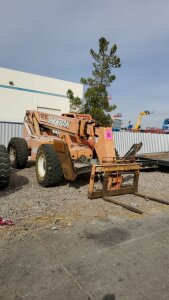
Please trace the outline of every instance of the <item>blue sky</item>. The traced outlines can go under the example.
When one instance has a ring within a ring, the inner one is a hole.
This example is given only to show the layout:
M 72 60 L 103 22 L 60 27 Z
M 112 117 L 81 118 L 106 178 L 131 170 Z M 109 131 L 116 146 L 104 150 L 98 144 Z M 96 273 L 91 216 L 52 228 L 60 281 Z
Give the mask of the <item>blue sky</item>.
M 89 77 L 91 73 L 92 61 L 89 52 L 90 48 L 97 50 L 99 37 L 105 36 L 111 44 L 116 43 L 118 47 L 117 55 L 121 58 L 122 67 L 115 72 L 116 78 L 110 90 L 112 97 L 111 102 L 117 104 L 117 109 L 113 113 L 122 112 L 125 126 L 130 119 L 135 124 L 140 111 L 146 110 L 155 111 L 152 115 L 144 117 L 142 123 L 143 129 L 147 126 L 161 126 L 164 118 L 169 116 L 169 0 L 82 0 L 6 0 L 0 0 L 0 66 L 70 81 L 79 82 L 81 76 Z

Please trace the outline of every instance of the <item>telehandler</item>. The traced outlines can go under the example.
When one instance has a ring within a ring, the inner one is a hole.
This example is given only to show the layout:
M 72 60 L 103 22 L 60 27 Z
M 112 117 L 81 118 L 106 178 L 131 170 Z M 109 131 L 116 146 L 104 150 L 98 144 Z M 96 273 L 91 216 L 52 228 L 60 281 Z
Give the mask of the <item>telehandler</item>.
M 87 172 L 91 172 L 88 191 L 88 197 L 92 199 L 102 197 L 104 200 L 109 201 L 138 213 L 143 213 L 142 211 L 113 199 L 109 196 L 113 196 L 133 193 L 144 197 L 146 196 L 138 194 L 138 184 L 140 165 L 135 160 L 135 154 L 140 149 L 142 144 L 134 144 L 124 157 L 119 158 L 116 152 L 113 137 L 112 128 L 105 128 L 100 126 L 90 115 L 69 113 L 59 116 L 37 111 L 27 110 L 24 121 L 23 138 L 12 138 L 8 145 L 8 149 L 12 166 L 18 168 L 25 168 L 29 155 L 31 160 L 36 160 L 36 174 L 37 180 L 41 186 L 46 187 L 57 185 L 64 179 L 73 181 L 77 178 L 78 174 L 82 174 Z M 126 184 L 125 177 L 131 174 L 132 180 L 130 184 Z M 100 182 L 96 181 L 99 177 Z

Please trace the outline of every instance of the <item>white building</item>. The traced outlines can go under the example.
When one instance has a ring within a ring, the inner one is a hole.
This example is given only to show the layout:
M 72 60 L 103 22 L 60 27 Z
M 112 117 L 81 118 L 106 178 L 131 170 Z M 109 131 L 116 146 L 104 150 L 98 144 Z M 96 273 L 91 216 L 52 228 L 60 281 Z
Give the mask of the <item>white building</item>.
M 70 89 L 73 91 L 75 96 L 82 98 L 83 96 L 83 88 L 82 84 L 75 83 L 56 79 L 37 75 L 13 70 L 2 68 L 0 68 L 0 144 L 7 144 L 9 140 L 12 136 L 21 136 L 22 132 L 22 125 L 24 118 L 25 112 L 27 109 L 43 111 L 59 115 L 64 112 L 69 112 L 70 107 L 68 98 L 67 97 L 67 90 Z

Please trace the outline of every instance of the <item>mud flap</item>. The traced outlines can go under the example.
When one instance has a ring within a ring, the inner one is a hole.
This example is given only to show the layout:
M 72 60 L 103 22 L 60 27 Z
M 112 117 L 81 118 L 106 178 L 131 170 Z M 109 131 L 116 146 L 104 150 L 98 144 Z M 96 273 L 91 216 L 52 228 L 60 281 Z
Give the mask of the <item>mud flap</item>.
M 61 140 L 54 140 L 54 146 L 56 151 L 57 151 L 61 164 L 65 178 L 68 180 L 74 181 L 76 179 L 77 175 L 73 164 L 72 161 L 68 147 L 66 142 Z

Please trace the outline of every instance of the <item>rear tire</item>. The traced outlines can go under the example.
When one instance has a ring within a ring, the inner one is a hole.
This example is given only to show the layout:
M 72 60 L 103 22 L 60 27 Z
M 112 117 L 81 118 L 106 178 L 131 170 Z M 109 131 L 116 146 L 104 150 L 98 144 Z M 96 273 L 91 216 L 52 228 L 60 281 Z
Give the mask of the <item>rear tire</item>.
M 10 177 L 10 161 L 8 153 L 6 147 L 2 145 L 0 145 L 0 189 L 4 189 L 5 188 L 9 185 Z
M 11 164 L 13 168 L 22 169 L 26 167 L 27 162 L 29 154 L 28 146 L 27 145 L 26 141 L 22 138 L 11 138 L 11 139 L 8 146 L 8 150 L 11 163 Z
M 40 185 L 44 187 L 54 186 L 59 184 L 63 179 L 64 178 L 63 173 L 63 172 L 59 158 L 57 153 L 54 147 L 54 145 L 50 144 L 44 144 L 39 147 L 36 157 L 36 174 L 37 180 Z

